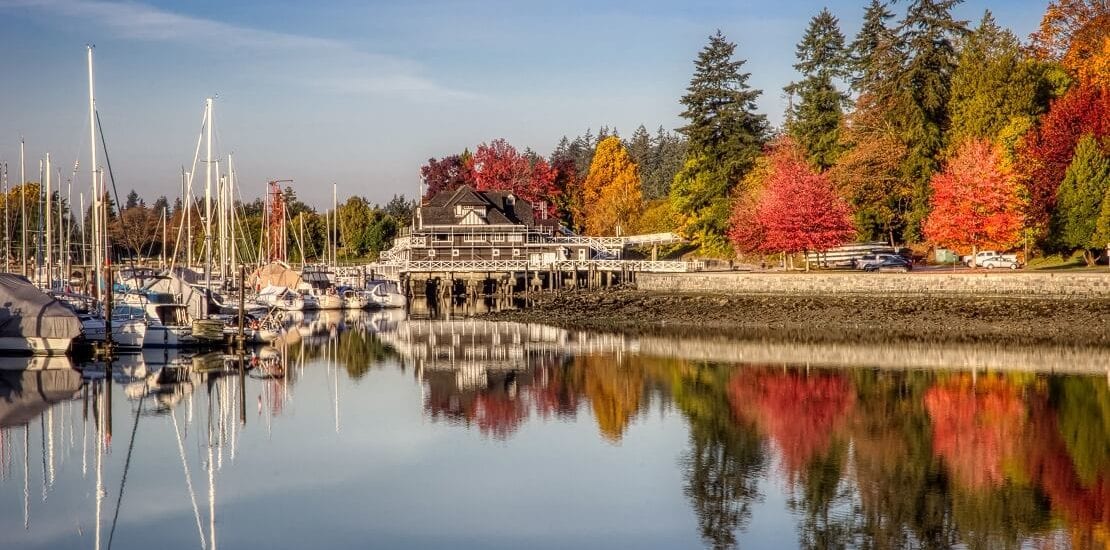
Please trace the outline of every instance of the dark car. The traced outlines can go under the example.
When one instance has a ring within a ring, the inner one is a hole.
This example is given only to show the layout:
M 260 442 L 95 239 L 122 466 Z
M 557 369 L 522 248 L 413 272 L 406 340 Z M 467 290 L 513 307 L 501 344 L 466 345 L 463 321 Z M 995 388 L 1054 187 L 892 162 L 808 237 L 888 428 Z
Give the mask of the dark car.
M 873 272 L 898 272 L 905 273 L 912 270 L 912 264 L 907 260 L 900 256 L 889 256 L 880 262 L 868 265 L 864 267 L 864 271 Z

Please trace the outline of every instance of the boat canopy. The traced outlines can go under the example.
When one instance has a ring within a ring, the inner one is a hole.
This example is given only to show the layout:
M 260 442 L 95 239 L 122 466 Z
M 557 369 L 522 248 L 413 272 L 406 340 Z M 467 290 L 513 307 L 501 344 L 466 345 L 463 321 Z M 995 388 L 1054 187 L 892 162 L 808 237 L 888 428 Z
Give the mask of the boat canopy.
M 281 287 L 292 289 L 297 288 L 302 284 L 303 280 L 301 276 L 288 265 L 279 261 L 274 261 L 266 265 L 262 266 L 252 273 L 248 278 L 248 284 L 257 290 L 270 286 Z
M 82 325 L 75 312 L 64 304 L 38 289 L 27 279 L 18 275 L 7 273 L 0 273 L 0 337 L 45 338 L 62 338 L 71 339 L 80 336 Z

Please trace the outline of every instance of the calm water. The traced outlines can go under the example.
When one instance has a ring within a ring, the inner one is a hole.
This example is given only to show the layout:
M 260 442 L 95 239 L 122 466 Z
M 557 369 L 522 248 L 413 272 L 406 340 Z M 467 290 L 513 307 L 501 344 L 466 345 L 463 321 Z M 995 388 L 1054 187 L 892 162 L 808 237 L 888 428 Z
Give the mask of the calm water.
M 863 547 L 1084 548 L 1110 545 L 1110 352 L 1102 350 L 887 346 L 831 346 L 726 341 L 703 335 L 686 338 L 629 338 L 514 324 L 417 320 L 362 314 L 322 316 L 295 324 L 278 346 L 260 351 L 243 375 L 232 358 L 149 353 L 116 362 L 107 381 L 103 364 L 72 371 L 66 362 L 33 362 L 36 371 L 0 371 L 0 546 L 16 548 L 303 548 L 307 547 L 534 548 Z

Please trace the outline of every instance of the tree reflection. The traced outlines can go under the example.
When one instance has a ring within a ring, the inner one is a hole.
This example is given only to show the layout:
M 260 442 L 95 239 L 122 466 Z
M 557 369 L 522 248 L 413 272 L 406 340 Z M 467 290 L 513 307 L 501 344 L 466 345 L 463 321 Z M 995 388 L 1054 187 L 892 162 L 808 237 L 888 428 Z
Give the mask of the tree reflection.
M 715 548 L 730 548 L 736 546 L 736 533 L 750 522 L 752 504 L 760 499 L 758 483 L 766 468 L 766 450 L 756 430 L 749 423 L 736 421 L 732 415 L 728 395 L 730 367 L 699 364 L 684 367 L 673 374 L 672 396 L 677 407 L 686 416 L 690 426 L 690 447 L 682 460 L 685 483 L 684 494 L 690 499 L 698 520 L 699 529 L 704 541 Z

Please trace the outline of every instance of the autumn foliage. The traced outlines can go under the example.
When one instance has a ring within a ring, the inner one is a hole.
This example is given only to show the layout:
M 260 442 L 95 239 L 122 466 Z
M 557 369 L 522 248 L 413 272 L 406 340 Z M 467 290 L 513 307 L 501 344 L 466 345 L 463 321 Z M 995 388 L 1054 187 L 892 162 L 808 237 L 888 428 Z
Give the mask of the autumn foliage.
M 1023 404 L 1016 388 L 1000 376 L 983 375 L 973 384 L 970 376 L 959 375 L 936 385 L 926 392 L 924 400 L 933 428 L 933 451 L 943 458 L 956 479 L 963 487 L 978 489 L 1001 485 L 1005 478 L 1003 467 L 1004 461 L 1013 457 L 1017 451 L 1022 428 L 1025 420 Z
M 1082 86 L 1071 90 L 1053 103 L 1049 111 L 1042 117 L 1039 127 L 1028 135 L 1018 150 L 1020 175 L 1028 190 L 1029 199 L 1028 212 L 1028 223 L 1036 228 L 1045 229 L 1056 204 L 1057 190 L 1073 158 L 1076 147 L 1081 137 L 1087 133 L 1098 139 L 1110 135 L 1110 92 L 1096 87 Z
M 932 242 L 942 245 L 957 247 L 993 246 L 1005 249 L 1014 244 L 1022 227 L 1021 201 L 1018 194 L 1018 188 L 1010 174 L 1002 169 L 999 149 L 986 140 L 970 140 L 961 146 L 945 168 L 932 178 L 932 210 L 924 226 L 926 237 Z
M 1043 58 L 1057 60 L 1084 84 L 1110 85 L 1110 73 L 1107 69 L 1110 62 L 1110 3 L 1103 0 L 1055 0 L 1049 4 L 1038 30 L 1031 36 L 1035 52 Z
M 822 251 L 838 246 L 851 239 L 855 234 L 847 205 L 837 194 L 827 175 L 814 172 L 792 142 L 786 140 L 773 150 L 767 176 L 762 189 L 752 189 L 733 200 L 732 225 L 729 235 L 734 245 L 741 250 L 776 252 Z
M 729 400 L 735 415 L 742 419 L 752 421 L 774 441 L 782 453 L 783 467 L 792 478 L 803 470 L 810 461 L 826 453 L 836 432 L 843 428 L 855 402 L 854 388 L 847 378 L 838 374 L 808 374 L 800 372 L 750 371 L 732 378 L 729 385 Z
M 502 138 L 479 146 L 473 156 L 473 165 L 475 185 L 477 190 L 511 191 L 516 195 L 531 202 L 551 215 L 555 214 L 557 190 L 554 184 L 556 174 L 546 160 L 534 155 L 530 156 L 522 154 Z
M 601 141 L 597 147 L 589 172 L 583 187 L 583 203 L 586 233 L 591 235 L 608 236 L 617 234 L 618 229 L 627 234 L 637 223 L 644 207 L 642 197 L 640 174 L 636 165 L 632 161 L 619 138 L 612 136 Z

